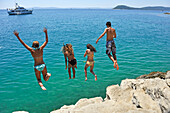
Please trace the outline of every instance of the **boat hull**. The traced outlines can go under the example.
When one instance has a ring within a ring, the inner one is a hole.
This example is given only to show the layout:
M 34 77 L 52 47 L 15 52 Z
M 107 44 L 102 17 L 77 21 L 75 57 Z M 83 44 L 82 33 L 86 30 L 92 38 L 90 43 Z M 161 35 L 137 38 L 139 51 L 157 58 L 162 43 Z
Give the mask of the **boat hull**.
M 21 15 L 32 14 L 32 10 L 28 11 L 20 12 L 14 12 L 8 11 L 8 14 L 11 15 Z

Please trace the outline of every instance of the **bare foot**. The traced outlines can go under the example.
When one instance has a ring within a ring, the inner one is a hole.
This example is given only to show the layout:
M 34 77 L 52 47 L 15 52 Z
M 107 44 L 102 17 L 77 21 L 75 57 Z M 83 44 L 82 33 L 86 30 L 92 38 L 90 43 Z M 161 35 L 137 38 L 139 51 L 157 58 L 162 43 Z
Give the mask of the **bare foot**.
M 52 74 L 48 73 L 46 75 L 47 79 L 45 80 L 48 81 L 48 80 L 51 75 Z
M 75 76 L 73 76 L 73 79 L 75 79 Z
M 95 75 L 95 81 L 97 81 L 97 75 Z
M 39 82 L 39 84 L 42 89 L 42 90 L 46 90 L 47 89 L 43 86 L 42 82 Z
M 42 90 L 46 90 L 47 89 L 43 86 L 41 86 Z
M 117 62 L 116 65 L 117 68 L 115 69 L 119 70 L 119 67 Z
M 49 73 L 47 73 L 47 76 L 50 77 L 52 75 Z
M 114 62 L 114 68 L 116 68 L 116 62 Z
M 71 77 L 68 78 L 71 79 Z
M 85 81 L 87 81 L 87 77 L 85 77 Z

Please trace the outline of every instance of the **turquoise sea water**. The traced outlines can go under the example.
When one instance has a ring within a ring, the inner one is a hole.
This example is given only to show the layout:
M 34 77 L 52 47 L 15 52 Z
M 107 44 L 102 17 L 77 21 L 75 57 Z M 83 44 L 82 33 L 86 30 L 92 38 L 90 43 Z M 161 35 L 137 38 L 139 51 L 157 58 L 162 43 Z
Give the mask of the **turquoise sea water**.
M 32 15 L 8 16 L 5 10 L 0 10 L 0 112 L 5 113 L 9 113 L 13 111 L 23 110 L 28 111 L 31 113 L 47 113 L 64 105 L 68 105 L 73 104 L 81 98 L 87 98 L 99 96 L 105 97 L 105 90 L 108 85 L 116 84 L 120 84 L 122 79 L 131 78 L 135 78 L 141 75 L 149 73 L 153 71 L 160 71 L 164 72 L 170 69 L 170 15 L 164 15 L 162 11 L 146 11 L 124 10 L 97 9 L 40 9 L 35 9 Z M 44 60 L 47 66 L 47 70 L 52 74 L 51 78 L 46 83 L 43 79 L 43 83 L 47 90 L 48 91 L 42 91 L 38 84 L 34 73 L 33 64 L 33 59 L 28 51 L 24 48 L 13 34 L 13 30 L 17 30 L 20 34 L 21 39 L 31 47 L 33 41 L 38 40 L 41 44 L 46 40 L 43 31 L 43 26 L 48 28 L 49 42 L 44 50 Z M 112 27 L 116 28 L 117 37 L 115 40 L 117 48 L 117 56 L 120 69 L 117 71 L 113 68 L 113 64 L 109 59 L 105 53 L 105 36 L 100 40 L 96 46 L 95 41 L 105 29 L 105 23 L 108 21 L 112 21 Z M 78 61 L 78 68 L 76 71 L 76 79 L 69 80 L 67 70 L 65 70 L 64 55 L 60 52 L 63 42 L 72 44 L 74 49 L 75 55 Z M 98 80 L 94 82 L 94 77 L 88 70 L 88 81 L 85 82 L 84 67 L 86 58 L 82 57 L 85 51 L 87 42 L 96 47 L 97 51 L 94 58 L 95 60 L 95 66 L 94 71 L 98 76 Z

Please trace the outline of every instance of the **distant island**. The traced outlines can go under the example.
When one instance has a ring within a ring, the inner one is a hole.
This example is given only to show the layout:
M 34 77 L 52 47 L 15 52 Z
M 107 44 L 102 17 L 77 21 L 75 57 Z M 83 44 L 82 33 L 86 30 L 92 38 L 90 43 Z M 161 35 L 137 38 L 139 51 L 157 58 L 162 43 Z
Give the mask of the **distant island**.
M 170 13 L 163 13 L 166 14 L 170 15 Z
M 156 6 L 151 6 L 139 8 L 131 7 L 124 5 L 119 5 L 113 8 L 114 9 L 121 9 L 134 10 L 160 10 L 164 11 L 165 9 L 165 11 L 170 10 L 170 7 Z

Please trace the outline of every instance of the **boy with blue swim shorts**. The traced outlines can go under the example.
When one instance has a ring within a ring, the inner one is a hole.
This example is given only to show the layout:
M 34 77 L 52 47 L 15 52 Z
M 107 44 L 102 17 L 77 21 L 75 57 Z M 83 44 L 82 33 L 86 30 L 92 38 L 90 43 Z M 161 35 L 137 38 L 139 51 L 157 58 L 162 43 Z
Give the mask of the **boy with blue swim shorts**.
M 116 53 L 116 48 L 115 43 L 113 39 L 114 38 L 116 38 L 116 34 L 115 29 L 114 30 L 111 26 L 111 22 L 107 22 L 106 24 L 107 28 L 105 30 L 96 41 L 96 45 L 98 43 L 99 39 L 101 39 L 107 32 L 106 46 L 106 53 L 111 60 L 112 60 L 114 64 L 114 69 L 115 67 L 118 71 L 119 67 L 117 62 Z M 110 54 L 112 51 L 112 55 Z
M 45 28 L 44 27 L 44 32 L 46 37 L 46 41 L 39 47 L 39 43 L 38 41 L 34 41 L 32 45 L 32 48 L 23 42 L 19 36 L 19 33 L 16 31 L 14 31 L 14 34 L 25 48 L 30 51 L 32 56 L 34 59 L 34 67 L 35 73 L 38 83 L 40 86 L 42 90 L 46 90 L 46 89 L 43 85 L 41 79 L 41 72 L 45 81 L 49 81 L 48 80 L 51 75 L 50 73 L 47 73 L 47 69 L 45 64 L 43 60 L 43 48 L 47 45 L 48 41 L 47 29 Z

